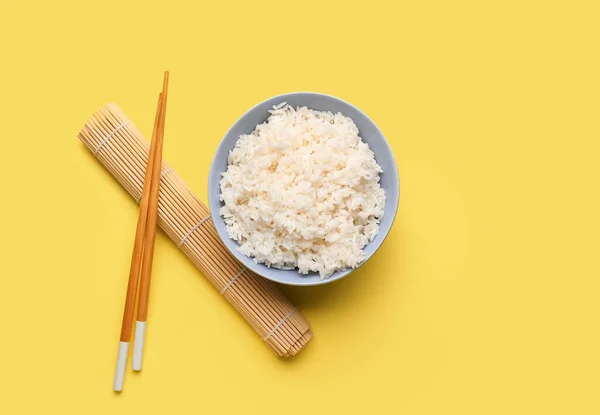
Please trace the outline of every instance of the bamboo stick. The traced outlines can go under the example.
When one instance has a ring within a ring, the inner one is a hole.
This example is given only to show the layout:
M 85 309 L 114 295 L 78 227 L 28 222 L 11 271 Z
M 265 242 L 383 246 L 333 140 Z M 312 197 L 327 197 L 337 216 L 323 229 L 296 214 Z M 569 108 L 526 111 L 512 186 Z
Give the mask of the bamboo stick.
M 154 141 L 156 140 L 156 149 L 153 155 L 152 164 L 148 166 L 147 170 L 151 170 L 150 194 L 148 205 L 146 232 L 144 243 L 144 254 L 142 264 L 138 302 L 138 307 L 132 366 L 133 370 L 140 371 L 142 367 L 143 351 L 145 340 L 145 336 L 147 325 L 147 317 L 153 260 L 158 209 L 158 204 L 160 181 L 162 162 L 162 153 L 168 93 L 169 72 L 167 70 L 164 74 L 163 90 L 161 94 L 160 111 L 156 134 L 151 143 L 151 149 Z
M 138 284 L 140 276 L 140 270 L 145 239 L 149 202 L 151 195 L 151 180 L 153 167 L 155 163 L 156 151 L 155 152 L 156 140 L 155 140 L 160 118 L 162 101 L 162 95 L 159 95 L 153 132 L 153 137 L 150 148 L 150 157 L 145 174 L 140 210 L 137 224 L 129 276 L 121 330 L 118 356 L 117 359 L 113 389 L 119 393 L 123 388 L 125 371 L 131 335 L 136 297 L 138 292 Z

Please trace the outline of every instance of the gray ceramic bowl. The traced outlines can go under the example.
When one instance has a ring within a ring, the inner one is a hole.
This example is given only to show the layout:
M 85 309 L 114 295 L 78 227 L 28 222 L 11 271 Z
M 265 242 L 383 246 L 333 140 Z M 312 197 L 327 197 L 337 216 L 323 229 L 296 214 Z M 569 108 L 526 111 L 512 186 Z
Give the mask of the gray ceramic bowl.
M 282 270 L 255 263 L 252 259 L 242 255 L 237 249 L 238 243 L 228 237 L 224 221 L 219 212 L 221 206 L 219 181 L 222 173 L 226 171 L 228 154 L 233 148 L 240 135 L 252 132 L 257 125 L 266 121 L 273 106 L 285 101 L 294 107 L 301 106 L 323 111 L 340 112 L 354 121 L 358 128 L 363 141 L 367 143 L 375 155 L 376 160 L 383 170 L 381 177 L 381 185 L 386 193 L 386 202 L 379 232 L 373 241 L 364 248 L 368 260 L 381 245 L 391 229 L 397 210 L 399 199 L 399 176 L 393 153 L 383 134 L 372 120 L 356 107 L 336 97 L 317 93 L 302 92 L 285 94 L 273 97 L 253 107 L 239 118 L 224 136 L 215 154 L 210 170 L 208 187 L 210 212 L 219 235 L 228 249 L 237 259 L 254 272 L 270 280 L 285 284 L 303 286 L 317 285 L 332 282 L 342 278 L 351 273 L 354 269 L 337 272 L 322 281 L 317 273 L 303 275 L 294 270 Z

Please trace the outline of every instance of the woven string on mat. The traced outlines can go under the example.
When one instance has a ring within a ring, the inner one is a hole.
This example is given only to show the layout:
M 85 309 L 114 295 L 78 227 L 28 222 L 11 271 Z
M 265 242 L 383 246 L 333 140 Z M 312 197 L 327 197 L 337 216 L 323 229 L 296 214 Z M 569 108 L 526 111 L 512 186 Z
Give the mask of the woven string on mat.
M 285 357 L 294 355 L 303 348 L 312 336 L 309 323 L 274 284 L 258 276 L 243 266 L 229 253 L 220 240 L 206 206 L 195 196 L 173 169 L 163 162 L 161 176 L 158 224 L 170 238 L 192 261 L 217 289 L 247 321 L 276 355 Z M 101 163 L 131 195 L 138 203 L 141 198 L 145 170 L 149 149 L 148 141 L 116 104 L 109 104 L 93 115 L 86 123 L 78 136 Z

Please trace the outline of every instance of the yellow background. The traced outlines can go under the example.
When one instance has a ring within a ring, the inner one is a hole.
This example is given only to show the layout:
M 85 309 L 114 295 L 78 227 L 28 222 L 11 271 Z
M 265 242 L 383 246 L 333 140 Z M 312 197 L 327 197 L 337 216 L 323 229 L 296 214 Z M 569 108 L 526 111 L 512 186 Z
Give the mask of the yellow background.
M 0 269 L 0 413 L 124 414 L 135 413 L 380 414 L 600 414 L 600 337 L 599 333 L 600 245 L 599 162 L 600 118 L 599 9 L 595 1 L 440 1 L 384 2 L 308 1 L 238 2 L 128 2 L 3 1 L 0 7 L 1 142 Z M 158 237 L 144 372 L 137 376 L 128 371 L 124 394 L 111 392 L 121 315 L 137 211 L 135 204 L 75 137 L 85 120 L 106 102 L 115 101 L 148 135 L 164 68 L 170 70 L 172 80 L 164 156 L 204 201 L 210 159 L 226 129 L 249 107 L 277 93 L 310 90 L 336 95 L 360 107 L 379 124 L 394 149 L 401 177 L 401 199 L 397 220 L 387 242 L 369 263 L 345 280 L 318 288 L 284 288 L 311 322 L 316 336 L 301 354 L 288 361 L 276 359 L 250 328 L 162 233 Z

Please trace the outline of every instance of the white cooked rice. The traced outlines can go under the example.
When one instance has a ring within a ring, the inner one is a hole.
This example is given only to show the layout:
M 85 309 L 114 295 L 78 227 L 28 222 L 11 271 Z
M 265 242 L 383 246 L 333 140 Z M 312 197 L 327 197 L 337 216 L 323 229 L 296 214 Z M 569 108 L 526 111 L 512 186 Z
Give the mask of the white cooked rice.
M 298 268 L 300 273 L 319 272 L 323 279 L 336 271 L 358 266 L 365 258 L 363 248 L 379 232 L 379 222 L 384 210 L 385 194 L 379 183 L 382 170 L 375 160 L 373 153 L 358 135 L 359 131 L 353 121 L 340 113 L 323 112 L 301 107 L 295 109 L 285 103 L 273 107 L 267 122 L 261 124 L 250 134 L 240 136 L 228 159 L 228 168 L 220 180 L 222 212 L 229 237 L 238 242 L 240 253 L 268 266 L 287 269 Z

